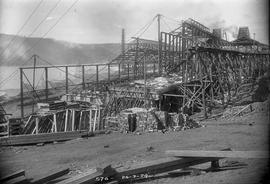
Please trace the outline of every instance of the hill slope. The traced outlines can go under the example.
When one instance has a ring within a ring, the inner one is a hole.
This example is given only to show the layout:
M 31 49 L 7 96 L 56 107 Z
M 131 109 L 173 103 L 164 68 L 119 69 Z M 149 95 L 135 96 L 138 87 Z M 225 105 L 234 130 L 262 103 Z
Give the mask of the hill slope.
M 34 48 L 27 52 L 40 38 L 24 37 L 17 36 L 16 38 L 9 47 L 7 47 L 10 41 L 14 36 L 12 35 L 0 34 L 0 65 L 13 66 L 17 66 L 24 65 L 25 61 L 35 54 L 47 60 L 53 64 L 82 64 L 91 63 L 108 62 L 114 58 L 120 53 L 121 45 L 116 43 L 96 44 L 82 44 L 72 43 L 45 38 L 45 39 L 42 38 Z M 47 63 L 42 63 L 39 60 L 37 64 L 45 65 Z M 4 49 L 6 51 L 3 53 Z M 26 64 L 31 64 L 30 62 Z

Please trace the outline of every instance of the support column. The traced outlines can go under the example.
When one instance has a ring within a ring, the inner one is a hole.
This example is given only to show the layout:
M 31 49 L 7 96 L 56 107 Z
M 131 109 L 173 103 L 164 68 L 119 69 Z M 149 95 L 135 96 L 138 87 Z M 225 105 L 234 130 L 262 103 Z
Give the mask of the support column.
M 46 103 L 48 103 L 48 69 L 49 68 L 45 67 L 45 93 Z
M 68 66 L 65 66 L 65 70 L 66 74 L 65 72 L 66 76 L 66 88 L 65 91 L 66 89 L 66 94 L 68 94 Z M 66 100 L 68 100 L 67 98 Z
M 134 68 L 133 66 L 134 72 L 133 71 L 134 75 L 134 79 L 136 79 L 136 77 L 138 70 L 137 72 L 138 68 L 137 70 L 138 58 L 139 44 L 139 38 L 136 38 L 136 50 L 135 57 Z
M 202 99 L 203 103 L 204 115 L 205 120 L 207 117 L 206 103 L 205 96 L 205 85 L 203 80 L 202 83 L 203 86 L 202 91 Z
M 89 112 L 89 132 L 92 131 L 92 109 L 90 109 Z
M 56 113 L 54 113 L 53 116 L 53 123 L 52 127 L 51 132 L 57 132 L 57 126 Z
M 33 84 L 33 89 L 32 94 L 34 98 L 35 90 L 35 78 L 36 74 L 35 76 L 36 70 L 36 55 L 33 55 L 34 59 L 33 72 L 33 81 L 32 86 Z M 35 102 L 33 97 L 32 104 L 32 113 L 34 113 L 34 110 Z
M 39 118 L 37 116 L 35 120 L 36 121 L 36 125 L 35 130 L 36 128 L 36 134 L 40 133 L 39 132 Z
M 98 85 L 99 79 L 99 74 L 98 67 L 100 66 L 96 65 L 96 82 Z
M 122 63 L 124 61 L 125 55 L 125 29 L 122 29 L 122 38 L 121 42 L 122 56 Z
M 72 126 L 71 130 L 74 131 L 75 119 L 75 109 L 72 109 Z
M 118 67 L 118 77 L 120 81 L 121 75 L 121 64 L 119 62 Z
M 130 77 L 129 74 L 130 66 L 128 62 L 127 66 L 128 68 L 128 81 Z
M 82 87 L 84 91 L 85 89 L 85 67 L 86 66 L 82 65 Z
M 68 109 L 66 109 L 65 120 L 65 124 L 64 131 L 66 132 L 67 131 L 68 119 Z
M 23 87 L 23 70 L 24 69 L 20 68 L 20 96 L 21 100 L 20 98 L 21 102 L 21 117 L 23 120 L 24 116 L 24 102 Z
M 159 69 L 159 75 L 163 74 L 162 73 L 162 69 L 161 65 L 162 61 L 162 54 L 161 56 L 162 52 L 162 46 L 161 48 L 162 44 L 161 36 L 160 25 L 160 21 L 161 15 L 159 14 L 157 15 L 158 27 L 158 53 Z
M 110 64 L 108 64 L 108 82 L 110 82 Z

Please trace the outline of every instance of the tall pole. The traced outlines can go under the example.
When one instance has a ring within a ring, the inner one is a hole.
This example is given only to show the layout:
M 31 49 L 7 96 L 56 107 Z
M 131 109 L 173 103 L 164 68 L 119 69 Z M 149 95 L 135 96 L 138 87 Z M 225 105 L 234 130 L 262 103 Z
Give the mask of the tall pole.
M 32 93 L 34 97 L 35 89 L 35 79 L 36 65 L 36 55 L 33 55 L 34 59 L 33 74 L 33 90 Z M 34 113 L 34 102 L 33 100 L 32 107 L 32 113 Z
M 83 64 L 82 67 L 82 89 L 85 90 L 85 69 Z
M 122 62 L 122 66 L 126 66 L 124 65 L 123 64 L 123 63 L 125 59 L 125 29 L 122 29 L 122 33 L 121 46 L 122 57 L 122 61 L 120 62 Z M 120 77 L 120 69 L 121 65 L 119 63 L 119 79 Z
M 48 69 L 49 68 L 45 67 L 45 95 L 46 101 L 48 104 Z
M 145 56 L 143 61 L 145 62 L 143 62 L 144 68 L 144 93 L 145 103 L 144 101 L 145 105 L 144 103 L 145 108 L 147 108 L 147 103 L 146 105 L 147 97 L 146 84 L 146 62 L 145 61 L 146 59 Z
M 161 15 L 159 14 L 157 15 L 158 27 L 158 55 L 159 69 L 159 74 L 160 76 L 162 72 L 162 68 L 161 64 L 162 60 L 161 55 L 162 53 L 161 48 L 162 50 L 161 36 L 160 25 L 160 21 Z
M 23 70 L 24 69 L 20 68 L 20 91 L 21 105 L 21 118 L 24 118 L 24 100 L 23 97 L 24 99 L 23 94 Z
M 125 50 L 125 29 L 122 29 L 122 34 L 121 45 L 122 57 L 123 55 L 122 60 L 123 61 L 124 60 Z
M 66 96 L 67 98 L 68 91 L 68 66 L 65 66 L 65 70 L 66 80 L 66 84 L 65 88 Z M 65 99 L 67 100 L 69 99 Z

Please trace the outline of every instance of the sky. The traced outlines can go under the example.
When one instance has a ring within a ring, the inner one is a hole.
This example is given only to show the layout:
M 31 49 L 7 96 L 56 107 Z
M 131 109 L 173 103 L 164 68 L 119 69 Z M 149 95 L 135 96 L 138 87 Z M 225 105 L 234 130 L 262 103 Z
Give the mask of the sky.
M 229 41 L 235 40 L 239 27 L 248 25 L 251 37 L 263 43 L 269 44 L 268 27 L 269 18 L 267 6 L 268 0 L 79 0 L 63 18 L 59 19 L 64 13 L 76 0 L 60 0 L 43 0 L 39 7 L 35 13 L 19 33 L 19 35 L 24 36 L 41 37 L 47 32 L 49 33 L 45 37 L 77 43 L 120 43 L 121 39 L 121 31 L 124 27 L 126 34 L 126 40 L 133 36 L 146 25 L 152 21 L 150 27 L 142 34 L 141 38 L 153 39 L 157 39 L 157 21 L 152 19 L 158 14 L 162 14 L 161 26 L 161 30 L 165 31 L 169 31 L 179 26 L 180 22 L 190 17 L 211 29 L 221 27 L 227 34 Z M 16 34 L 27 20 L 31 13 L 41 0 L 0 0 L 0 33 L 11 34 Z M 31 34 L 33 31 L 42 20 L 45 21 Z M 56 8 L 50 13 L 48 12 L 57 4 Z M 48 30 L 58 21 L 51 31 Z

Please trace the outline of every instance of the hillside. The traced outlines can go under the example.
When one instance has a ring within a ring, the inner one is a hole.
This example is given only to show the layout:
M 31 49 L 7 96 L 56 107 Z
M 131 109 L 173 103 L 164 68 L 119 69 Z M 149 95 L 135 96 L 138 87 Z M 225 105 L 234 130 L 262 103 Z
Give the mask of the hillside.
M 53 64 L 82 64 L 91 63 L 108 62 L 114 58 L 120 53 L 121 45 L 116 43 L 94 44 L 82 44 L 72 43 L 50 39 L 41 39 L 35 47 L 31 50 L 25 54 L 24 53 L 32 47 L 40 38 L 25 37 L 21 37 L 17 36 L 14 42 L 8 47 L 9 41 L 13 39 L 13 35 L 0 34 L 0 65 L 4 66 L 17 66 L 24 65 L 25 61 L 29 59 L 33 54 L 35 54 L 47 60 Z M 39 61 L 37 64 L 46 64 Z M 5 48 L 8 48 L 3 52 Z

